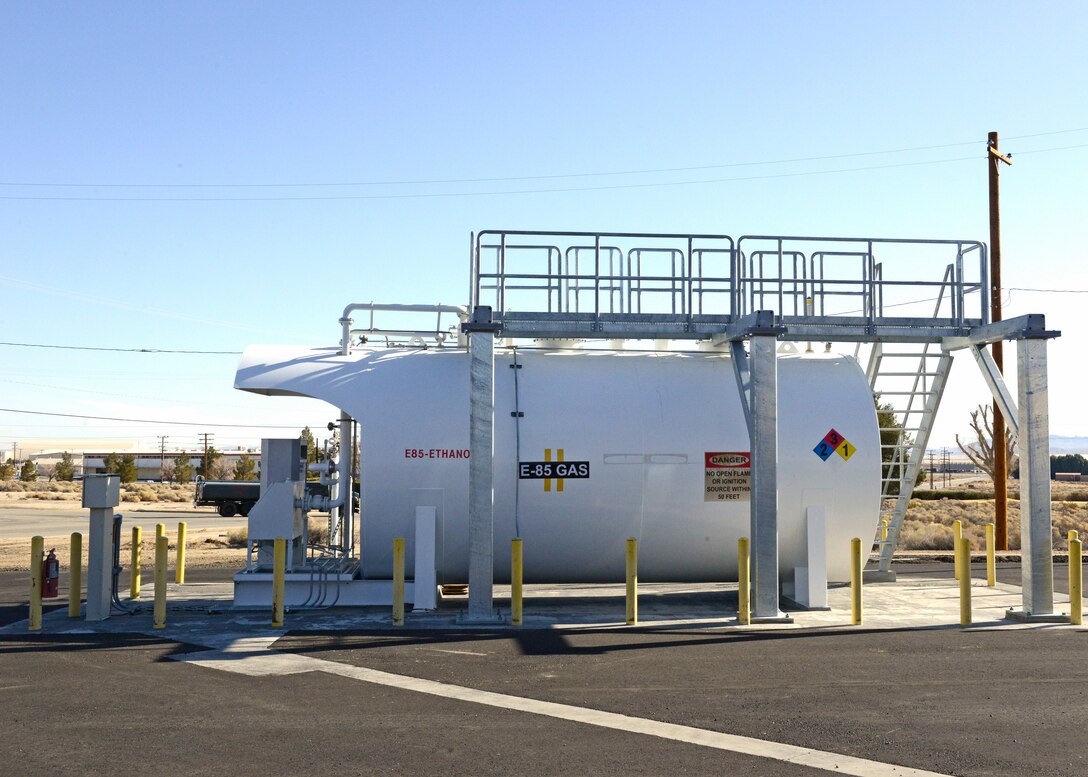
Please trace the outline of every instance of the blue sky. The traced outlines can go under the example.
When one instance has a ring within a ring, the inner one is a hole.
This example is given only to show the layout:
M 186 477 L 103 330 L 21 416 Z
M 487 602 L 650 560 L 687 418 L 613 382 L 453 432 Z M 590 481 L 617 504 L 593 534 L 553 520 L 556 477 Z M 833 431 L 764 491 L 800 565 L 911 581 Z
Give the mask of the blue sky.
M 348 301 L 466 302 L 468 234 L 484 227 L 988 239 L 984 140 L 995 129 L 1016 161 L 1002 176 L 1005 286 L 1018 289 L 1085 289 L 1088 60 L 1082 54 L 1088 7 L 1080 3 L 589 3 L 53 3 L 0 5 L 0 320 L 4 342 L 125 348 L 237 351 L 254 342 L 335 344 L 339 312 Z M 231 388 L 237 356 L 72 351 L 0 345 L 0 408 L 197 422 L 193 427 L 91 421 L 0 412 L 0 446 L 44 437 L 170 437 L 169 445 L 195 447 L 198 431 L 214 431 L 221 448 L 285 431 L 216 427 L 212 423 L 323 425 L 332 415 L 319 404 L 246 395 Z M 1081 399 L 1085 294 L 1012 291 L 1004 314 L 1042 312 L 1065 336 L 1051 347 L 1051 428 L 1055 434 L 1088 435 Z M 967 410 L 988 398 L 970 359 L 960 356 L 933 441 L 944 446 L 967 427 Z

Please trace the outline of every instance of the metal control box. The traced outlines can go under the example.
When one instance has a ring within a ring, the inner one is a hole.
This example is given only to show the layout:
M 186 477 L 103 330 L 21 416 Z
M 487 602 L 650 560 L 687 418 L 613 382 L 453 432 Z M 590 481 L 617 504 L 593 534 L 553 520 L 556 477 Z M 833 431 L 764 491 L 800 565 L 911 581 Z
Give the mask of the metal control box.
M 116 507 L 120 501 L 120 480 L 118 475 L 86 475 L 83 480 L 82 507 L 92 509 L 106 509 Z

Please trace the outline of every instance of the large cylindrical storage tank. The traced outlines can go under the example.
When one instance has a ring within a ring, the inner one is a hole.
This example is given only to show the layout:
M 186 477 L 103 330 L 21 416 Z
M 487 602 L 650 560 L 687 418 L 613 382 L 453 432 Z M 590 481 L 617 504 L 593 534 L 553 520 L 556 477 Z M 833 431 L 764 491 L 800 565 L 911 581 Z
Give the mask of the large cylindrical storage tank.
M 731 358 L 719 352 L 651 352 L 517 348 L 497 350 L 495 360 L 494 529 L 496 581 L 508 580 L 510 539 L 523 537 L 526 582 L 612 582 L 624 579 L 624 540 L 638 537 L 641 581 L 716 581 L 737 579 L 737 538 L 750 535 L 750 501 L 744 464 L 750 444 Z M 242 357 L 235 387 L 261 393 L 311 396 L 345 410 L 361 423 L 361 560 L 365 578 L 390 577 L 393 537 L 406 537 L 410 565 L 416 506 L 435 506 L 439 516 L 438 581 L 463 582 L 468 579 L 469 361 L 465 349 L 360 349 L 343 356 L 337 350 L 252 346 Z M 845 355 L 794 355 L 778 357 L 778 516 L 781 573 L 806 565 L 806 513 L 809 506 L 827 509 L 827 554 L 830 580 L 847 580 L 851 537 L 870 541 L 878 522 L 881 460 L 878 425 L 871 390 L 856 360 Z

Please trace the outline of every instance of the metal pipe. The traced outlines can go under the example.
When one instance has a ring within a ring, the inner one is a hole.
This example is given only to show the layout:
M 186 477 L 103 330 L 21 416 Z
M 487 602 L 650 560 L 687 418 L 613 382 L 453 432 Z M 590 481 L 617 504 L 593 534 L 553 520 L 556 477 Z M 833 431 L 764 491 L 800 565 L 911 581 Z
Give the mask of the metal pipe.
M 987 574 L 987 586 L 992 587 L 996 586 L 995 536 L 995 525 L 992 523 L 986 525 L 986 552 Z
M 959 543 L 962 538 L 962 521 L 958 520 L 953 520 L 954 550 L 954 571 L 955 579 L 960 580 L 963 576 L 963 569 L 958 551 Z
M 130 599 L 137 599 L 140 597 L 141 583 L 142 528 L 138 526 L 133 526 L 131 536 L 130 575 Z
M 185 574 L 186 548 L 185 550 L 187 523 L 179 521 L 176 548 L 175 581 L 176 584 L 185 584 Z
M 750 625 L 750 541 L 748 537 L 741 537 L 738 541 L 738 625 Z
M 523 622 L 523 543 L 522 539 L 512 539 L 511 552 L 511 625 L 521 626 Z
M 404 626 L 405 585 L 405 540 L 399 537 L 394 539 L 393 556 L 393 593 L 392 626 Z
M 44 554 L 44 540 L 42 536 L 33 536 L 31 546 L 31 581 L 28 622 L 28 631 L 40 631 L 42 627 L 42 562 Z
M 1075 625 L 1082 625 L 1082 545 L 1080 539 L 1071 539 L 1069 543 L 1069 578 L 1070 600 L 1070 624 Z
M 859 626 L 862 622 L 862 591 L 863 575 L 862 544 L 860 538 L 852 538 L 851 543 L 851 623 Z
M 285 594 L 286 539 L 282 537 L 277 537 L 274 541 L 272 608 L 273 609 L 272 626 L 276 628 L 284 627 Z
M 637 548 L 638 542 L 636 538 L 631 537 L 626 540 L 626 625 L 634 625 L 638 623 L 637 580 Z
M 969 540 L 961 537 L 956 542 L 956 560 L 961 572 L 959 579 L 960 603 L 960 626 L 968 626 L 972 624 L 971 597 L 970 554 Z
M 168 560 L 168 539 L 164 536 L 159 536 L 156 540 L 154 598 L 153 625 L 155 629 L 161 629 L 165 627 L 166 623 L 167 568 Z
M 78 618 L 80 614 L 81 593 L 82 557 L 82 535 L 75 531 L 71 534 L 70 547 L 70 555 L 69 618 Z

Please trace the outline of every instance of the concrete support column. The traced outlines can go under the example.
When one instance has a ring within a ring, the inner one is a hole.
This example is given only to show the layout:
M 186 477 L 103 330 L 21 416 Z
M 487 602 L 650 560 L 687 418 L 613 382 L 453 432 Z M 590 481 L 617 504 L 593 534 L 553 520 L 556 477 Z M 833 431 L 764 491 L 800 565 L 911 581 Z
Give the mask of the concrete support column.
M 1053 584 L 1051 498 L 1048 405 L 1047 340 L 1043 338 L 1017 340 L 1017 367 L 1021 496 L 1021 538 L 1023 607 L 1025 616 L 1044 616 L 1053 614 Z
M 494 331 L 470 331 L 469 340 L 470 379 L 469 551 L 469 588 L 468 619 L 472 621 L 494 620 L 493 599 L 494 542 L 493 537 L 494 511 L 493 461 L 494 385 Z
M 779 564 L 777 522 L 778 500 L 777 479 L 777 339 L 774 335 L 753 335 L 750 339 L 750 398 L 752 471 L 751 512 L 752 618 L 782 618 L 779 608 Z

